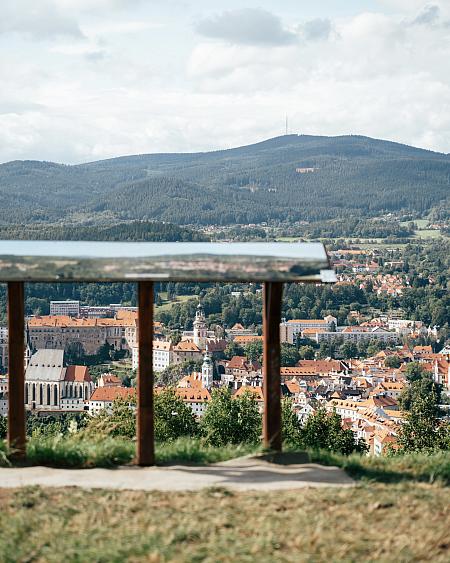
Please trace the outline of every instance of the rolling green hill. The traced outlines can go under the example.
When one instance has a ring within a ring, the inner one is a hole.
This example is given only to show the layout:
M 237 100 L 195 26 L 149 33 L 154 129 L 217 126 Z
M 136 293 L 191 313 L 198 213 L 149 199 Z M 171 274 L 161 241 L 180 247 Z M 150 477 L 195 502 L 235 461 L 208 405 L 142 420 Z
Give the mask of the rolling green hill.
M 0 224 L 25 222 L 94 221 L 98 224 L 126 220 L 159 220 L 182 224 L 213 224 L 258 223 L 264 221 L 316 221 L 350 217 L 374 217 L 384 213 L 411 213 L 416 216 L 424 216 L 434 208 L 447 209 L 450 195 L 450 156 L 400 144 L 357 136 L 327 137 L 287 135 L 240 148 L 205 153 L 185 154 L 160 154 L 129 156 L 72 166 L 32 161 L 16 161 L 0 165 Z M 313 171 L 297 171 L 307 168 Z

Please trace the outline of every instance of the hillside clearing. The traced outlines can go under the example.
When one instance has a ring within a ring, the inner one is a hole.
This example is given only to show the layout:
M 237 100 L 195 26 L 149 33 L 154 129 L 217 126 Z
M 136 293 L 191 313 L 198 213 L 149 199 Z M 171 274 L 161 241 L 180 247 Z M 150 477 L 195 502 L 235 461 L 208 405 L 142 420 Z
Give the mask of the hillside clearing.
M 191 294 L 183 295 L 177 295 L 173 300 L 168 300 L 164 297 L 165 293 L 159 293 L 162 298 L 162 303 L 159 305 L 155 305 L 155 312 L 159 312 L 170 309 L 174 305 L 178 303 L 180 304 L 185 302 L 191 299 L 195 299 L 195 296 Z

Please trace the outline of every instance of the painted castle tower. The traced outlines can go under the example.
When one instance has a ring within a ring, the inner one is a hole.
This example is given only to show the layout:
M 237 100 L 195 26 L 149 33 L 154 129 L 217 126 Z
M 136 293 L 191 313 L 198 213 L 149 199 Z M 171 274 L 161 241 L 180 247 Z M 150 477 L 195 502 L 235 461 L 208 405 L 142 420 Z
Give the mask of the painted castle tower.
M 203 387 L 209 389 L 213 386 L 213 373 L 214 369 L 213 362 L 210 355 L 208 351 L 206 351 L 203 362 L 202 367 L 201 378 Z
M 193 325 L 194 331 L 194 335 L 193 339 L 195 344 L 202 350 L 206 348 L 207 340 L 207 328 L 204 310 L 200 302 L 199 304 L 196 313 L 195 319 Z

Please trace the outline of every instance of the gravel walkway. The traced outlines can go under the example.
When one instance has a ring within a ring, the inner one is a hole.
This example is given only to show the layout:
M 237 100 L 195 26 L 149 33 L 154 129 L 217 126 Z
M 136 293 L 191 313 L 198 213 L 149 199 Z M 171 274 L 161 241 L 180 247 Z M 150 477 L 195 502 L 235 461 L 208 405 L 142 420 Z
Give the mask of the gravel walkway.
M 254 490 L 263 491 L 300 488 L 305 487 L 351 486 L 355 483 L 344 471 L 336 467 L 327 467 L 309 463 L 283 465 L 272 463 L 260 458 L 248 457 L 206 466 L 193 466 L 183 465 L 145 468 L 135 467 L 122 467 L 115 469 L 58 469 L 38 466 L 19 468 L 0 468 L 0 488 L 12 488 L 24 486 L 38 485 L 48 487 L 65 487 L 74 486 L 79 487 L 124 490 L 139 490 L 180 491 L 198 490 L 208 487 L 223 487 L 243 491 Z

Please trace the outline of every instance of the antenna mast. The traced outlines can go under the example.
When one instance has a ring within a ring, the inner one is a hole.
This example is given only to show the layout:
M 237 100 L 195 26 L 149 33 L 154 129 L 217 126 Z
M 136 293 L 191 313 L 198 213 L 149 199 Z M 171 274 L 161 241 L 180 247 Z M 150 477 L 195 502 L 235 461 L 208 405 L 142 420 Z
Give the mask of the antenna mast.
M 285 122 L 285 134 L 288 135 L 288 116 L 286 113 Z

